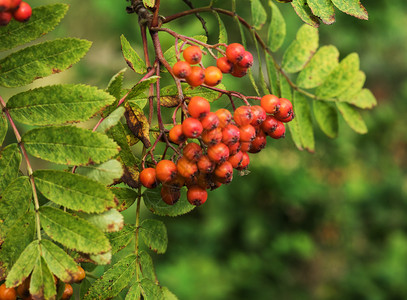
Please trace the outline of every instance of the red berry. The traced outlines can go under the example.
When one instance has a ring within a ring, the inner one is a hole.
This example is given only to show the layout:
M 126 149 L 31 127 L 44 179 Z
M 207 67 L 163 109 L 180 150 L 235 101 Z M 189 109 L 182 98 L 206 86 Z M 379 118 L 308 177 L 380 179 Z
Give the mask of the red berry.
M 196 143 L 192 142 L 186 145 L 183 150 L 183 156 L 187 158 L 188 160 L 197 162 L 202 155 L 202 150 L 201 146 Z
M 193 66 L 192 68 L 191 66 L 191 73 L 190 75 L 186 77 L 186 80 L 189 85 L 193 87 L 195 87 L 199 86 L 204 83 L 205 77 L 205 73 L 203 69 L 201 67 L 197 66 Z
M 65 284 L 65 288 L 61 297 L 61 300 L 65 300 L 70 299 L 73 294 L 73 289 L 71 285 L 67 283 Z
M 228 160 L 231 164 L 233 168 L 238 168 L 240 165 L 243 159 L 243 153 L 242 151 L 238 151 L 235 155 L 230 156 Z
M 0 12 L 7 11 L 9 11 L 11 6 L 11 0 L 0 0 Z
M 207 130 L 203 131 L 202 135 L 201 137 L 203 142 L 207 145 L 214 145 L 222 141 L 222 129 L 220 128 L 216 128 L 208 131 Z
M 210 111 L 210 103 L 204 98 L 199 96 L 195 96 L 190 99 L 188 106 L 188 113 L 193 117 L 199 119 L 197 118 L 202 118 L 206 116 Z
M 219 120 L 219 126 L 220 128 L 224 128 L 226 126 L 230 123 L 232 119 L 232 115 L 231 112 L 226 109 L 222 108 L 218 110 L 215 113 L 217 116 Z
M 202 188 L 205 189 L 210 189 L 211 187 L 210 183 L 210 179 L 211 175 L 209 174 L 204 173 L 200 173 L 198 176 L 196 184 Z
M 295 116 L 295 114 L 293 113 L 291 113 L 290 116 L 284 119 L 280 119 L 281 122 L 286 123 L 287 123 L 293 120 Z
M 229 149 L 226 145 L 222 143 L 218 143 L 218 144 L 211 146 L 207 149 L 207 152 L 209 159 L 216 163 L 221 163 L 225 161 L 229 158 Z
M 269 135 L 276 130 L 277 126 L 279 121 L 273 117 L 271 116 L 267 116 L 266 120 L 262 123 L 260 127 L 261 127 L 262 131 L 263 131 L 268 135 Z
M 217 66 L 221 71 L 223 73 L 231 73 L 233 70 L 234 66 L 235 65 L 226 58 L 228 57 L 221 57 L 217 59 Z
M 190 203 L 197 206 L 201 205 L 206 202 L 208 195 L 206 190 L 201 187 L 196 185 L 196 186 L 189 187 L 187 193 L 187 198 Z
M 175 63 L 173 67 L 173 72 L 176 77 L 181 78 L 185 78 L 188 76 L 190 76 L 191 72 L 192 72 L 190 64 L 184 61 L 179 61 Z
M 184 157 L 182 157 L 178 160 L 177 164 L 177 168 L 178 174 L 185 178 L 186 179 L 191 179 L 195 177 L 197 177 L 196 176 L 198 172 L 198 168 L 196 162 L 191 161 Z
M 174 204 L 179 200 L 180 196 L 180 189 L 169 185 L 164 185 L 161 190 L 161 197 L 164 202 L 169 205 L 173 205 Z
M 292 104 L 288 99 L 284 98 L 280 98 L 280 108 L 278 112 L 275 115 L 276 118 L 281 121 L 281 120 L 289 118 L 293 113 L 293 108 Z
M 285 126 L 283 122 L 279 121 L 278 121 L 276 129 L 272 132 L 268 134 L 271 137 L 275 139 L 285 138 Z
M 254 126 L 257 126 L 261 124 L 266 118 L 267 117 L 266 112 L 262 107 L 258 105 L 253 105 L 255 106 L 251 106 L 251 110 L 253 117 L 253 118 L 250 124 Z
M 219 119 L 217 115 L 213 112 L 209 112 L 202 120 L 201 118 L 201 123 L 203 127 L 204 130 L 211 130 L 217 128 L 219 124 Z
M 183 133 L 181 124 L 176 124 L 169 132 L 169 140 L 176 144 L 180 144 L 184 142 L 186 139 L 186 137 Z
M 217 166 L 215 169 L 214 174 L 217 180 L 224 184 L 231 182 L 233 177 L 233 168 L 232 164 L 229 161 L 225 161 Z
M 9 1 L 10 3 L 9 11 L 13 11 L 17 9 L 20 5 L 22 1 L 23 0 L 11 0 Z M 0 0 L 0 4 L 2 1 Z
M 74 283 L 78 283 L 82 282 L 82 281 L 86 276 L 85 270 L 80 266 L 77 266 L 78 270 L 73 276 L 73 281 Z
M 237 65 L 241 68 L 250 68 L 253 64 L 253 58 L 252 54 L 248 51 L 245 51 L 241 60 L 237 62 Z
M 12 13 L 11 13 L 7 11 L 2 11 L 4 12 L 0 12 L 0 26 L 4 26 L 8 25 L 12 18 Z
M 225 126 L 222 131 L 222 142 L 228 146 L 230 146 L 240 141 L 240 131 L 238 127 L 232 124 L 228 124 L 230 125 Z
M 259 130 L 254 140 L 252 141 L 251 146 L 249 150 L 250 153 L 257 153 L 261 151 L 261 150 L 265 148 L 267 141 L 266 139 L 267 135 L 261 130 Z
M 15 289 L 13 288 L 6 288 L 5 284 L 4 282 L 1 286 L 0 284 L 0 299 L 5 300 L 14 300 L 17 298 L 17 294 Z
M 188 138 L 196 138 L 200 136 L 203 130 L 203 128 L 201 122 L 198 120 L 194 118 L 188 118 L 184 120 L 182 124 L 182 130 L 184 135 Z
M 183 52 L 183 56 L 185 60 L 186 61 L 190 64 L 192 65 L 197 64 L 201 61 L 202 56 L 202 52 L 200 48 L 197 46 L 188 46 Z
M 260 103 L 261 103 L 261 107 L 269 114 L 275 114 L 278 110 L 279 112 L 280 104 L 280 100 L 277 96 L 269 94 L 262 97 Z
M 168 183 L 175 179 L 177 175 L 177 166 L 172 161 L 168 160 L 161 160 L 156 166 L 156 177 L 160 182 L 164 183 Z
M 239 170 L 243 170 L 247 168 L 250 162 L 250 158 L 248 154 L 245 152 L 244 151 L 243 156 L 242 163 L 241 161 L 240 167 L 236 168 Z
M 213 172 L 215 168 L 216 164 L 211 160 L 209 158 L 206 154 L 199 159 L 199 160 L 197 164 L 199 171 L 202 173 L 208 174 Z
M 229 45 L 228 45 L 226 49 L 226 56 L 228 60 L 234 64 L 243 59 L 244 53 L 245 51 L 244 46 L 238 43 L 233 43 Z
M 253 141 L 256 136 L 256 130 L 252 125 L 248 124 L 248 125 L 241 126 L 239 127 L 240 135 L 240 142 L 249 142 Z
M 231 73 L 232 76 L 240 78 L 246 75 L 248 71 L 248 69 L 246 68 L 242 68 L 237 65 L 234 65 L 234 68 L 232 72 Z
M 230 155 L 234 155 L 235 154 L 240 150 L 241 146 L 240 142 L 238 142 L 234 144 L 229 146 L 229 149 Z
M 218 67 L 212 66 L 210 66 L 205 69 L 205 76 L 204 83 L 209 86 L 215 86 L 219 84 L 221 82 L 223 75 L 221 71 Z
M 13 14 L 14 19 L 20 22 L 27 22 L 30 18 L 32 14 L 32 10 L 30 5 L 29 4 L 25 2 L 21 2 L 21 3 L 17 10 L 14 11 Z
M 140 172 L 139 178 L 142 185 L 147 188 L 152 189 L 156 187 L 158 183 L 157 180 L 156 174 L 156 170 L 153 168 L 146 168 Z
M 242 142 L 241 141 L 240 146 L 241 144 L 240 151 L 244 152 L 248 152 L 250 150 L 251 146 L 251 142 Z
M 235 111 L 233 116 L 234 120 L 238 126 L 242 126 L 250 124 L 253 118 L 253 117 L 250 106 L 239 106 Z

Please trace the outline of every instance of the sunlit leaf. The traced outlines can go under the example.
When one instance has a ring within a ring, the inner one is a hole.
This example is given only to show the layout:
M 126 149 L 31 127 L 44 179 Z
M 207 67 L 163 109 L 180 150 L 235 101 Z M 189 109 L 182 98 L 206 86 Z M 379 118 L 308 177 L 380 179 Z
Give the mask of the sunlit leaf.
M 333 104 L 323 101 L 313 101 L 313 110 L 315 118 L 321 129 L 328 137 L 333 138 L 337 137 L 338 133 L 338 116 L 336 108 Z
M 124 35 L 120 35 L 123 56 L 127 64 L 131 69 L 137 73 L 142 74 L 146 72 L 147 70 L 146 66 L 144 62 L 137 53 L 131 46 L 127 39 L 126 39 Z
M 377 101 L 375 97 L 370 90 L 366 89 L 362 89 L 361 91 L 347 100 L 345 101 L 356 106 L 363 109 L 370 109 L 377 105 Z
M 94 225 L 104 232 L 113 232 L 120 231 L 124 225 L 123 220 L 123 216 L 115 209 L 111 209 L 107 211 L 100 214 L 89 214 L 80 212 L 76 214 L 82 218 L 86 220 Z
M 122 166 L 119 161 L 115 160 L 110 160 L 98 165 L 89 165 L 76 168 L 76 173 L 83 175 L 89 178 L 99 182 L 106 186 L 113 184 L 116 179 L 120 179 L 123 174 L 123 170 Z
M 368 131 L 367 127 L 358 110 L 350 104 L 341 102 L 336 102 L 337 107 L 346 122 L 354 131 L 358 133 L 363 134 L 367 133 Z
M 110 242 L 112 248 L 111 253 L 114 254 L 126 247 L 132 240 L 135 236 L 136 226 L 127 224 L 125 225 L 124 225 L 123 229 L 117 232 L 113 232 L 109 233 L 106 234 Z
M 52 273 L 48 266 L 43 257 L 40 257 L 36 262 L 31 277 L 29 290 L 31 295 L 34 299 L 55 299 L 56 293 L 56 288 L 54 278 Z
M 336 7 L 340 10 L 348 14 L 358 18 L 361 19 L 367 20 L 368 18 L 368 14 L 365 8 L 360 2 L 359 0 L 350 0 L 346 1 L 340 0 L 331 0 Z
M 319 17 L 325 24 L 331 24 L 335 22 L 335 14 L 333 5 L 331 1 L 332 0 L 307 0 L 307 3 L 311 10 L 314 15 Z
M 294 92 L 294 98 L 293 102 L 295 117 L 293 121 L 296 120 L 298 123 L 298 127 L 301 143 L 303 147 L 310 152 L 314 152 L 315 148 L 315 144 L 311 112 L 309 104 L 305 96 L 297 92 Z
M 267 19 L 267 14 L 263 6 L 260 1 L 261 0 L 250 0 L 251 2 L 252 23 L 252 25 L 256 30 L 260 30 L 265 23 Z
M 315 16 L 314 16 L 307 3 L 306 0 L 293 0 L 291 3 L 294 9 L 297 14 L 303 21 L 309 25 L 314 27 L 318 27 L 320 23 L 319 19 Z

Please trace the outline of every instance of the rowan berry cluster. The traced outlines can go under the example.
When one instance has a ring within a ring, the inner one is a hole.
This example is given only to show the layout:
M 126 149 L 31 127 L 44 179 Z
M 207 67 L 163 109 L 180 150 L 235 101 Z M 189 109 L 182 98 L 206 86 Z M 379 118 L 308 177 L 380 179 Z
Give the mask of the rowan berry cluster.
M 233 115 L 229 110 L 222 108 L 214 112 L 210 112 L 210 103 L 203 97 L 195 96 L 190 99 L 188 106 L 188 117 L 180 124 L 175 125 L 169 132 L 169 140 L 178 145 L 182 152 L 175 161 L 164 159 L 158 162 L 155 168 L 145 168 L 140 174 L 140 182 L 147 188 L 154 188 L 160 183 L 162 184 L 161 195 L 164 202 L 171 205 L 177 202 L 180 197 L 180 189 L 185 185 L 187 189 L 187 200 L 194 205 L 202 205 L 208 198 L 207 190 L 212 190 L 231 182 L 233 178 L 233 169 L 244 170 L 248 167 L 250 160 L 248 153 L 259 153 L 267 144 L 266 136 L 276 139 L 284 137 L 285 133 L 285 123 L 291 121 L 294 117 L 292 104 L 289 100 L 272 95 L 264 95 L 260 101 L 260 105 L 246 106 L 241 106 L 235 109 Z
M 17 21 L 21 22 L 25 22 L 29 20 L 32 14 L 31 6 L 27 3 L 20 0 L 0 0 L 0 26 L 7 26 L 13 17 Z
M 196 65 L 201 63 L 202 55 L 202 51 L 199 47 L 195 45 L 187 47 L 183 52 L 183 57 L 185 61 L 180 60 L 173 65 L 173 72 L 175 76 L 181 79 L 185 79 L 190 86 L 194 87 L 202 85 L 203 83 L 209 86 L 215 86 L 219 84 L 223 77 L 223 73 L 229 73 L 236 77 L 242 77 L 247 74 L 247 70 L 253 65 L 253 57 L 251 53 L 245 50 L 245 48 L 240 44 L 234 43 L 227 46 L 226 51 L 226 56 L 223 56 L 217 59 L 217 66 L 210 66 L 206 68 Z
M 0 285 L 0 300 L 16 300 L 17 296 L 24 300 L 30 300 L 34 299 L 30 293 L 29 289 L 30 287 L 30 277 L 28 277 L 23 283 L 16 288 L 7 288 L 5 284 Z M 73 294 L 73 288 L 70 283 L 65 283 L 65 287 L 62 295 L 60 299 L 62 300 L 66 300 L 70 299 Z M 78 272 L 74 274 L 72 283 L 79 283 L 85 278 L 86 274 L 82 267 L 78 266 Z M 54 274 L 54 280 L 56 285 L 58 283 L 58 279 Z

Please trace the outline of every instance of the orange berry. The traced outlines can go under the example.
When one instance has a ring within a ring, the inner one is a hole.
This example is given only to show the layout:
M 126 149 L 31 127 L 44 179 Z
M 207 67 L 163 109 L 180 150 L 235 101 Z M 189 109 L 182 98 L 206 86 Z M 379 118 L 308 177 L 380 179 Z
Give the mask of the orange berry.
M 205 69 L 205 76 L 204 83 L 209 86 L 215 86 L 219 84 L 221 82 L 223 75 L 221 71 L 218 67 L 212 66 L 210 66 Z
M 220 128 L 224 128 L 226 126 L 230 123 L 232 119 L 232 115 L 231 112 L 226 109 L 222 108 L 220 109 L 218 109 L 215 113 L 217 116 L 219 120 L 219 126 Z
M 161 160 L 156 166 L 156 177 L 160 182 L 164 183 L 168 183 L 175 179 L 177 175 L 177 167 L 174 162 L 173 162 L 169 160 Z
M 196 143 L 192 142 L 186 145 L 183 150 L 183 156 L 187 158 L 188 160 L 197 162 L 202 155 L 202 150 L 201 146 Z
M 184 135 L 188 138 L 196 138 L 200 136 L 203 130 L 203 129 L 202 125 L 200 121 L 194 118 L 188 118 L 184 120 L 182 124 L 182 130 Z
M 184 61 L 179 61 L 175 63 L 173 67 L 173 72 L 176 77 L 181 78 L 185 78 L 190 75 L 192 71 L 191 68 L 190 64 Z
M 281 121 L 281 120 L 289 118 L 293 113 L 293 108 L 292 104 L 288 99 L 284 98 L 281 98 L 279 99 L 280 103 L 280 107 L 278 111 L 275 115 L 276 118 Z
M 240 142 L 249 142 L 253 141 L 256 136 L 256 130 L 252 125 L 248 124 L 249 125 L 246 125 L 239 127 L 240 135 Z
M 214 173 L 217 180 L 224 184 L 226 184 L 232 181 L 233 175 L 233 168 L 232 164 L 228 161 L 225 161 L 217 166 L 215 169 Z
M 260 128 L 268 135 L 269 135 L 276 130 L 277 126 L 279 121 L 273 117 L 271 116 L 267 116 L 266 120 L 261 124 Z
M 183 56 L 186 62 L 187 62 L 192 65 L 197 64 L 201 61 L 202 56 L 202 52 L 200 48 L 197 46 L 188 46 L 183 52 Z
M 241 145 L 240 150 L 243 152 L 248 152 L 250 150 L 251 146 L 251 142 L 241 142 L 240 145 Z
M 201 67 L 197 66 L 193 66 L 192 68 L 191 66 L 191 73 L 190 75 L 186 77 L 186 80 L 189 85 L 193 87 L 195 87 L 199 86 L 204 83 L 205 77 L 205 72 Z
M 241 146 L 240 142 L 238 142 L 236 143 L 227 147 L 229 147 L 229 151 L 230 155 L 234 155 L 235 154 L 239 151 L 240 151 Z
M 209 159 L 208 155 L 203 155 L 198 161 L 197 165 L 200 172 L 203 173 L 208 174 L 213 172 L 214 170 L 216 165 L 213 161 Z
M 140 172 L 139 178 L 142 185 L 147 188 L 151 189 L 155 188 L 158 184 L 156 176 L 156 170 L 153 168 L 146 168 Z
M 74 274 L 74 281 L 72 282 L 76 283 L 80 283 L 86 276 L 85 270 L 80 266 L 76 267 L 78 268 L 78 272 Z M 155 173 L 155 170 L 154 171 Z
M 5 284 L 4 282 L 1 286 L 0 284 L 0 299 L 5 300 L 14 300 L 17 298 L 17 294 L 15 289 L 13 288 L 6 288 Z
M 201 118 L 201 123 L 203 127 L 204 130 L 211 130 L 217 128 L 219 124 L 219 119 L 217 115 L 213 112 L 209 112 L 202 120 Z
M 228 124 L 230 125 L 225 126 L 222 131 L 222 142 L 228 146 L 230 146 L 240 141 L 240 132 L 238 127 L 232 124 Z
M 189 202 L 193 205 L 199 206 L 206 202 L 208 196 L 207 191 L 203 188 L 197 185 L 196 186 L 192 186 L 188 188 L 187 194 L 187 198 Z
M 257 126 L 261 124 L 265 120 L 267 116 L 266 111 L 262 107 L 258 105 L 251 106 L 251 108 L 253 118 L 250 124 L 254 126 Z
M 177 173 L 186 179 L 190 179 L 195 178 L 198 172 L 198 168 L 196 162 L 191 161 L 184 157 L 182 157 L 178 160 L 177 165 Z
M 4 26 L 8 25 L 12 18 L 12 13 L 11 13 L 7 11 L 2 11 L 4 12 L 0 12 L 0 26 Z
M 217 59 L 217 66 L 221 71 L 223 73 L 230 73 L 232 72 L 234 68 L 234 64 L 227 59 L 227 57 L 221 57 Z
M 237 62 L 237 66 L 239 66 L 241 68 L 250 68 L 253 64 L 253 58 L 252 54 L 248 51 L 245 51 L 241 60 Z
M 67 283 L 65 284 L 65 288 L 62 296 L 61 299 L 64 300 L 70 299 L 73 294 L 73 289 L 71 285 Z
M 248 71 L 248 69 L 246 68 L 242 68 L 237 65 L 235 65 L 233 71 L 231 73 L 232 76 L 240 78 L 246 75 Z
M 220 128 L 215 128 L 215 129 L 203 131 L 202 135 L 201 137 L 203 142 L 207 145 L 214 145 L 222 141 L 222 129 Z
M 24 280 L 22 284 L 17 287 L 16 290 L 18 296 L 24 299 L 30 297 L 29 286 L 30 288 L 30 277 Z
M 162 199 L 166 204 L 171 205 L 175 204 L 180 198 L 180 189 L 176 187 L 164 185 L 163 186 L 160 193 Z
M 238 168 L 240 165 L 243 159 L 243 153 L 242 151 L 238 151 L 237 153 L 229 157 L 228 162 L 230 162 L 233 168 Z
M 188 113 L 193 117 L 199 119 L 205 117 L 210 111 L 210 103 L 204 98 L 199 96 L 195 96 L 190 99 L 188 106 Z
M 245 170 L 248 166 L 250 162 L 250 158 L 248 154 L 246 153 L 248 152 L 243 152 L 243 158 L 240 165 L 237 169 L 240 170 Z
M 226 145 L 222 143 L 218 143 L 218 144 L 208 147 L 207 152 L 209 159 L 216 163 L 221 163 L 225 161 L 229 158 L 229 149 Z
M 10 3 L 9 11 L 15 11 L 20 5 L 22 1 L 23 0 L 11 0 L 9 1 Z M 2 1 L 0 0 L 0 4 Z
M 285 136 L 285 126 L 283 122 L 279 121 L 277 121 L 277 125 L 276 129 L 272 132 L 268 134 L 268 135 L 274 139 L 278 139 L 286 137 Z
M 267 135 L 261 130 L 259 130 L 255 138 L 251 143 L 251 146 L 248 152 L 253 153 L 257 153 L 261 151 L 261 150 L 265 148 L 267 141 L 266 139 Z
M 231 43 L 233 44 L 228 45 L 226 49 L 226 56 L 228 60 L 234 64 L 243 59 L 243 56 L 245 52 L 244 46 L 238 43 Z
M 11 6 L 11 0 L 0 0 L 0 12 L 7 11 L 9 11 Z
M 253 118 L 252 112 L 250 106 L 239 106 L 235 111 L 233 116 L 234 120 L 238 126 L 242 126 L 250 124 Z
M 182 125 L 180 124 L 176 124 L 169 132 L 169 140 L 178 145 L 182 143 L 187 139 L 182 130 Z
M 274 114 L 279 111 L 280 105 L 280 100 L 277 96 L 270 94 L 263 96 L 260 101 L 261 104 L 260 104 L 263 109 L 269 114 Z

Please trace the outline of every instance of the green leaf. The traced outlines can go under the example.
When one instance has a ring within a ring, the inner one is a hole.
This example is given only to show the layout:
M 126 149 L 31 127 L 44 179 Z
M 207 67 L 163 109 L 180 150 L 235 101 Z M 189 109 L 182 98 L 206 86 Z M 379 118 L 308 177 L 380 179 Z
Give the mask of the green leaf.
M 60 72 L 68 68 L 73 64 L 79 61 L 87 52 L 91 46 L 91 42 L 84 40 L 68 38 L 49 41 L 22 49 L 0 60 L 0 86 L 11 87 L 16 87 L 23 86 L 30 83 L 36 79 Z
M 16 21 L 12 22 L 7 26 L 0 27 L 0 39 L 2 42 L 0 45 L 0 51 L 8 50 L 36 39 L 53 30 L 57 24 L 59 24 L 61 20 L 65 15 L 69 7 L 67 4 L 58 3 L 50 5 L 42 6 L 33 9 L 31 18 L 29 22 L 18 22 Z
M 136 227 L 135 225 L 131 225 L 128 224 L 124 225 L 123 229 L 117 232 L 113 232 L 109 233 L 106 234 L 110 242 L 112 249 L 111 251 L 112 255 L 113 255 L 124 248 L 131 242 L 135 235 Z
M 261 0 L 251 0 L 251 5 L 252 21 L 252 25 L 256 30 L 260 30 L 266 22 L 267 20 L 267 14 L 263 6 L 260 1 Z
M 141 291 L 142 294 L 145 300 L 163 299 L 163 295 L 160 286 L 155 283 L 149 279 L 145 278 L 143 278 L 140 283 Z
M 278 96 L 280 95 L 279 82 L 279 74 L 275 67 L 274 62 L 271 56 L 266 52 L 265 53 L 266 61 L 267 71 L 271 93 Z
M 178 300 L 178 298 L 166 287 L 161 287 L 161 288 L 163 295 L 163 300 Z
M 270 91 L 269 91 L 267 86 L 265 80 L 262 68 L 262 64 L 260 63 L 258 67 L 259 68 L 258 73 L 258 74 L 260 81 L 260 85 L 264 94 L 270 94 Z M 252 31 L 252 36 L 256 48 L 257 56 L 258 61 L 261 62 L 260 48 L 256 38 L 255 31 Z
M 340 10 L 344 12 L 357 18 L 367 20 L 368 18 L 368 14 L 365 8 L 360 2 L 359 0 L 350 0 L 346 1 L 340 0 L 331 0 L 336 7 Z
M 147 7 L 151 7 L 150 8 L 154 7 L 155 3 L 155 0 L 143 0 L 143 4 Z
M 340 102 L 336 102 L 337 107 L 347 124 L 356 132 L 362 134 L 364 134 L 368 132 L 367 127 L 358 110 L 349 104 L 347 103 Z
M 83 165 L 91 163 L 100 163 L 109 159 L 113 156 L 117 154 L 119 149 L 116 143 L 109 139 L 106 135 L 81 128 L 70 126 L 55 126 L 53 127 L 48 127 L 32 129 L 23 135 L 22 140 L 27 151 L 33 156 L 59 164 L 76 165 Z
M 118 211 L 122 211 L 127 209 L 135 202 L 138 197 L 138 193 L 132 189 L 126 188 L 113 187 L 111 190 L 115 195 L 117 199 L 118 203 L 118 204 L 116 208 Z
M 339 52 L 335 46 L 329 45 L 331 46 L 324 46 L 319 49 L 306 66 L 297 77 L 297 85 L 308 89 L 316 87 L 322 84 L 333 70 L 339 65 L 338 59 L 339 57 Z
M 99 265 L 106 265 L 111 264 L 111 261 L 112 255 L 111 251 L 109 251 L 104 253 L 98 254 L 90 254 L 89 257 L 92 260 L 94 264 Z
M 151 256 L 145 251 L 141 251 L 139 254 L 138 258 L 138 262 L 140 269 L 141 274 L 143 278 L 147 278 L 155 282 L 157 282 L 157 277 L 154 268 L 153 262 Z
M 271 51 L 276 52 L 282 45 L 284 41 L 286 34 L 286 25 L 285 20 L 280 11 L 278 7 L 273 2 L 269 1 L 269 4 L 271 8 L 271 19 L 270 24 L 268 30 L 268 45 L 271 50 Z
M 107 131 L 107 134 L 116 141 L 119 146 L 120 146 L 120 150 L 119 154 L 120 158 L 126 167 L 136 167 L 138 163 L 138 161 L 134 155 L 133 154 L 127 142 L 126 133 L 124 127 L 121 123 L 119 123 Z
M 121 70 L 112 77 L 106 89 L 106 93 L 107 91 L 108 93 L 116 98 L 116 100 L 120 100 L 121 96 L 123 82 L 124 76 L 125 71 L 128 69 L 124 68 Z
M 120 231 L 123 227 L 124 223 L 123 222 L 123 216 L 115 209 L 111 209 L 107 211 L 100 214 L 89 214 L 80 212 L 76 214 L 82 218 L 86 220 L 94 225 L 104 232 L 115 232 Z
M 146 72 L 147 70 L 146 66 L 144 62 L 139 56 L 136 51 L 132 48 L 130 44 L 123 34 L 120 37 L 123 56 L 127 64 L 131 69 L 137 73 L 142 74 Z
M 144 112 L 136 106 L 135 106 L 130 103 L 125 103 L 125 113 L 124 115 L 126 119 L 129 128 L 135 136 L 136 138 L 140 139 L 146 148 L 151 147 L 150 136 L 149 137 L 150 130 L 150 126 L 148 120 L 144 114 Z
M 178 201 L 173 205 L 169 205 L 164 202 L 161 198 L 160 189 L 154 189 L 152 190 L 146 190 L 143 194 L 143 199 L 145 204 L 149 210 L 155 214 L 162 216 L 169 216 L 173 217 L 188 213 L 193 210 L 195 206 L 189 203 L 186 198 L 185 193 L 181 193 L 181 197 L 179 201 Z
M 102 300 L 114 297 L 122 290 L 126 287 L 132 278 L 134 273 L 136 269 L 136 258 L 137 258 L 135 254 L 130 254 L 130 255 L 122 259 L 105 272 L 104 275 L 95 281 L 90 288 L 87 294 L 85 295 L 84 300 L 94 300 L 98 299 Z
M 51 241 L 43 239 L 40 243 L 41 246 L 42 256 L 47 264 L 51 272 L 57 276 L 61 281 L 68 283 L 74 281 L 74 275 L 78 272 L 78 268 L 75 262 L 66 252 L 56 245 Z
M 326 24 L 331 24 L 335 22 L 335 16 L 334 7 L 331 1 L 332 0 L 307 0 L 307 3 L 311 10 L 313 14 L 317 16 Z
M 0 195 L 8 185 L 18 176 L 19 168 L 21 163 L 22 157 L 17 144 L 14 143 L 9 145 L 0 151 Z
M 85 295 L 89 289 L 91 285 L 90 281 L 86 278 L 81 282 L 80 287 L 79 299 L 83 299 Z
M 315 16 L 313 14 L 305 0 L 293 0 L 291 3 L 294 9 L 297 14 L 303 21 L 309 25 L 314 27 L 318 27 L 320 23 L 319 19 Z
M 150 76 L 150 77 L 142 81 L 140 81 L 130 89 L 126 98 L 127 99 L 132 99 L 144 93 L 144 92 L 151 84 L 156 82 L 158 80 L 159 76 Z
M 352 85 L 354 81 L 359 75 L 359 57 L 357 53 L 351 53 L 341 61 L 339 65 L 332 71 L 324 82 L 317 88 L 316 93 L 317 97 L 321 99 L 326 99 L 333 98 L 340 95 L 344 92 Z
M 13 266 L 8 275 L 6 281 L 6 287 L 16 287 L 22 283 L 30 274 L 37 262 L 40 258 L 39 243 L 37 239 L 28 245 L 21 254 Z
M 361 91 L 364 85 L 366 80 L 366 76 L 364 72 L 362 71 L 358 71 L 357 75 L 353 78 L 352 83 L 348 88 L 339 95 L 337 97 L 339 101 L 347 102 L 348 100 L 357 94 Z
M 301 143 L 304 148 L 310 152 L 314 152 L 315 148 L 314 134 L 313 129 L 311 115 L 310 107 L 305 96 L 297 92 L 294 92 L 294 100 L 293 102 L 295 117 L 293 121 L 296 120 L 298 123 L 298 128 L 300 136 Z
M 294 73 L 302 70 L 306 65 L 312 57 L 316 51 L 318 47 L 318 42 L 319 38 L 317 29 L 308 25 L 304 24 L 299 30 L 296 35 L 296 39 L 289 47 L 284 54 L 283 58 L 282 67 L 286 72 L 290 73 Z
M 141 298 L 141 288 L 139 282 L 135 282 L 130 288 L 127 294 L 125 300 L 140 300 Z
M 167 248 L 168 241 L 167 230 L 164 223 L 158 220 L 146 219 L 141 223 L 139 231 L 140 236 L 145 244 L 152 250 L 160 254 L 165 252 Z
M 62 171 L 54 170 L 37 170 L 33 174 L 37 188 L 44 196 L 55 203 L 66 207 L 70 209 L 90 213 L 100 213 L 116 206 L 114 194 L 102 184 L 93 180 L 87 178 L 83 176 Z
M 2 145 L 7 133 L 8 127 L 8 123 L 6 117 L 3 113 L 0 113 L 0 146 Z M 1 175 L 0 177 L 1 179 Z
M 362 89 L 361 91 L 346 101 L 347 102 L 353 105 L 363 109 L 370 109 L 377 105 L 377 102 L 375 97 L 370 90 L 366 89 Z
M 214 13 L 216 16 L 218 22 L 219 28 L 219 36 L 218 43 L 221 44 L 228 44 L 228 37 L 226 28 L 223 22 L 218 13 L 214 11 Z M 222 56 L 221 54 L 218 55 Z
M 12 117 L 19 122 L 30 125 L 55 125 L 70 122 L 75 122 L 86 121 L 102 109 L 114 101 L 114 97 L 107 93 L 94 87 L 83 85 L 77 85 L 68 84 L 64 85 L 57 85 L 42 87 L 20 93 L 9 99 L 7 107 Z
M 71 249 L 85 253 L 97 254 L 109 251 L 111 247 L 108 240 L 103 233 L 98 228 L 86 221 L 78 217 L 73 216 L 70 214 L 51 207 L 40 207 L 40 218 L 42 227 L 46 234 L 54 240 Z
M 19 218 L 14 224 L 7 232 L 5 238 L 4 235 L 0 241 L 0 280 L 4 280 L 11 268 L 17 260 L 25 248 L 33 241 L 35 232 L 35 228 L 34 213 L 28 212 Z
M 164 58 L 166 59 L 170 66 L 173 66 L 177 61 L 175 49 L 175 45 L 171 47 L 164 53 Z M 191 37 L 202 42 L 206 43 L 207 41 L 207 37 L 203 35 L 197 35 Z M 179 50 L 180 46 L 185 42 L 182 41 L 180 41 L 177 46 Z M 203 47 L 201 46 L 197 45 L 201 48 Z
M 4 239 L 5 234 L 15 223 L 22 216 L 28 211 L 31 202 L 32 194 L 32 189 L 28 177 L 23 176 L 17 178 L 8 185 L 0 196 L 0 241 Z
M 313 109 L 316 121 L 321 129 L 328 137 L 332 138 L 336 138 L 338 134 L 338 116 L 336 108 L 330 103 L 323 101 L 313 101 Z
M 30 287 L 29 291 L 33 299 L 55 299 L 56 293 L 56 288 L 53 275 L 43 257 L 41 257 L 36 261 L 31 278 L 30 283 Z
M 119 161 L 115 160 L 110 160 L 98 165 L 91 165 L 78 167 L 75 173 L 83 175 L 89 178 L 99 182 L 106 186 L 114 183 L 115 179 L 120 179 L 123 174 L 123 170 L 122 166 Z
M 120 106 L 112 112 L 101 122 L 99 126 L 96 130 L 96 132 L 106 133 L 107 131 L 118 123 L 123 116 L 125 111 L 125 108 L 122 106 Z

